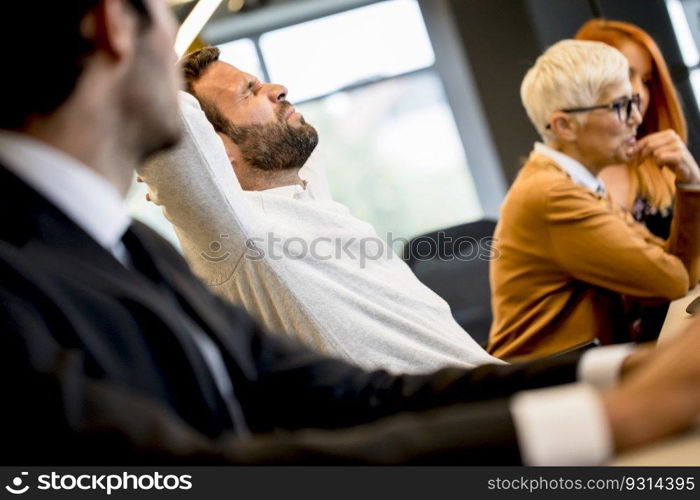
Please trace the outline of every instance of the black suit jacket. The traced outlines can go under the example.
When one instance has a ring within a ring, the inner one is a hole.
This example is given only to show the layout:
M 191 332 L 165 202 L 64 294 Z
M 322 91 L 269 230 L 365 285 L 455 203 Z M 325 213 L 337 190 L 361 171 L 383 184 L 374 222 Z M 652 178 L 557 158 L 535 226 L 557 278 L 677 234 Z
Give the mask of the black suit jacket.
M 47 200 L 5 169 L 0 167 L 0 277 L 0 378 L 5 401 L 0 430 L 4 463 L 132 463 L 176 461 L 259 463 L 519 463 L 520 457 L 507 397 L 518 390 L 574 381 L 578 354 L 525 365 L 485 366 L 470 371 L 449 367 L 431 375 L 395 376 L 384 371 L 366 372 L 345 362 L 323 356 L 287 338 L 263 332 L 243 311 L 216 298 L 190 271 L 186 263 L 172 246 L 141 223 L 134 222 L 124 238 L 138 272 L 127 269 Z M 210 372 L 185 326 L 186 322 L 194 322 L 218 345 L 253 439 L 242 439 L 228 414 Z

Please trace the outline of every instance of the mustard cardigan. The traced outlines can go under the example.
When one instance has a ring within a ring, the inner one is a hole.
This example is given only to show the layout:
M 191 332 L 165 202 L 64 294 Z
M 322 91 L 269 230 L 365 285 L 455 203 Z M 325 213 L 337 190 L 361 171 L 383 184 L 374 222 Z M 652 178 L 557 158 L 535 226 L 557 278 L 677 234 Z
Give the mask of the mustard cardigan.
M 491 354 L 510 361 L 523 360 L 549 355 L 572 348 L 598 338 L 605 342 L 622 328 L 622 295 L 670 300 L 685 296 L 691 283 L 697 283 L 700 272 L 700 190 L 679 187 L 671 235 L 667 243 L 656 237 L 624 211 L 612 208 L 609 201 L 573 181 L 566 172 L 549 157 L 532 152 L 505 199 L 495 234 L 495 250 L 490 267 L 493 320 L 488 348 Z

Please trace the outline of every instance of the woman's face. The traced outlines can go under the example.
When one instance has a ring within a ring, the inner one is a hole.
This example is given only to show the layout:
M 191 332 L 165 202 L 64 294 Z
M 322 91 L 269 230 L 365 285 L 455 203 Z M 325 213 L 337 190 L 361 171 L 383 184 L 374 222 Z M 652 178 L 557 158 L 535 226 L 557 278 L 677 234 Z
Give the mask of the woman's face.
M 622 121 L 614 110 L 606 109 L 601 109 L 590 111 L 584 122 L 579 128 L 576 140 L 576 147 L 583 162 L 587 167 L 598 169 L 611 164 L 625 163 L 630 160 L 629 150 L 635 144 L 636 130 L 642 120 L 641 114 L 633 104 L 631 113 L 627 121 L 624 121 L 625 112 L 621 113 Z M 632 94 L 633 89 L 629 81 L 624 81 L 609 87 L 597 104 L 606 104 Z
M 634 93 L 640 93 L 641 99 L 641 114 L 644 116 L 649 106 L 650 93 L 649 88 L 652 78 L 652 61 L 651 56 L 647 50 L 639 43 L 630 39 L 624 39 L 617 48 L 625 56 L 629 63 L 630 69 L 630 79 Z

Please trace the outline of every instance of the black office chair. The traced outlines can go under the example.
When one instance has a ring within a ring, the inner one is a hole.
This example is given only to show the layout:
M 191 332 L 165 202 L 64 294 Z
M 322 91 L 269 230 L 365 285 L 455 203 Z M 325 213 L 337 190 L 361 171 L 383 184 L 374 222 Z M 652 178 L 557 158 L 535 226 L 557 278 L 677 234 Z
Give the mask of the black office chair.
M 492 318 L 490 300 L 489 269 L 489 258 L 496 222 L 492 220 L 479 220 L 415 237 L 406 244 L 403 250 L 403 258 L 421 281 L 444 299 L 450 306 L 455 320 L 482 346 L 486 345 Z

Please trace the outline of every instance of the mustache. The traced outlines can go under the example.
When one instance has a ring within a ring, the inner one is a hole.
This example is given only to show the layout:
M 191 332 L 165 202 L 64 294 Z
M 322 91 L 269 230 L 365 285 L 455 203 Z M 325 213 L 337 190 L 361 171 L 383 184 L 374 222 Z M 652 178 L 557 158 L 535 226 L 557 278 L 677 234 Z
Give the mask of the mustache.
M 280 121 L 284 121 L 286 115 L 290 108 L 293 108 L 293 105 L 287 101 L 283 101 L 280 105 L 278 110 L 277 111 L 277 116 Z

